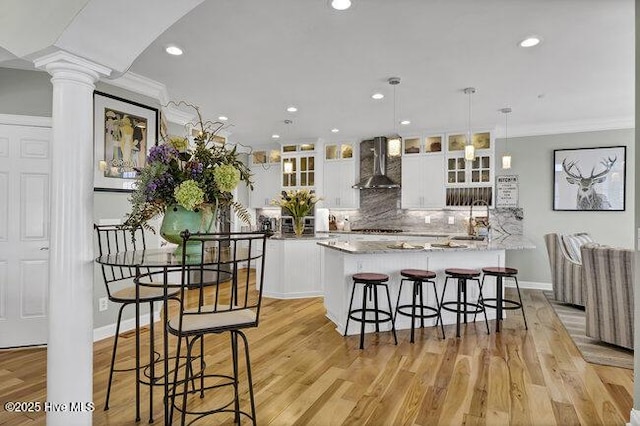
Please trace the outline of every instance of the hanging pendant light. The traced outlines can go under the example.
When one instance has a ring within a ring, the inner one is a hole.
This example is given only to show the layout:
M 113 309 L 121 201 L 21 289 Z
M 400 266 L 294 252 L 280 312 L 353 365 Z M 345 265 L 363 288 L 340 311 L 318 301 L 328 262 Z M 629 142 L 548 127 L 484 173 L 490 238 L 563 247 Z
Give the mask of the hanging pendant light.
M 507 107 L 500 110 L 505 116 L 505 152 L 502 157 L 502 169 L 511 169 L 511 161 L 512 157 L 509 153 L 508 146 L 507 120 L 508 114 L 512 112 L 512 109 Z
M 284 159 L 282 165 L 283 163 L 283 173 L 286 174 L 291 174 L 293 173 L 294 163 L 295 159 Z M 289 142 L 290 136 L 289 132 L 289 128 L 293 121 L 289 119 L 284 119 L 284 123 L 286 126 L 286 137 L 288 142 Z
M 393 111 L 393 129 L 394 133 L 388 138 L 387 143 L 388 156 L 399 156 L 401 153 L 401 147 L 402 141 L 396 130 L 396 87 L 400 82 L 400 77 L 393 77 L 388 79 L 388 83 L 393 86 L 393 96 L 394 100 Z
M 468 161 L 471 161 L 475 159 L 475 148 L 473 144 L 472 138 L 471 123 L 471 97 L 476 91 L 476 89 L 472 87 L 464 88 L 464 93 L 468 95 L 468 127 L 466 141 L 464 158 Z

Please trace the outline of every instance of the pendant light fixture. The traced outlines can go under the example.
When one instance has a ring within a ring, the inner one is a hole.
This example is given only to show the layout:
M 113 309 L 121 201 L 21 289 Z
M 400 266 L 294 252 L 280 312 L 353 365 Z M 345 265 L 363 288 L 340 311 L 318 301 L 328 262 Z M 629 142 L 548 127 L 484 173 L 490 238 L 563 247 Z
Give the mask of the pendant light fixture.
M 511 169 L 511 161 L 512 157 L 509 153 L 508 146 L 507 120 L 508 114 L 512 112 L 512 108 L 507 107 L 500 110 L 505 116 L 505 151 L 502 157 L 502 169 Z
M 288 158 L 290 159 L 283 159 L 283 173 L 286 174 L 292 174 L 293 172 L 293 163 L 294 159 Z M 289 126 L 294 122 L 291 120 L 287 119 L 283 121 L 286 126 L 286 134 L 288 140 L 289 138 Z
M 396 130 L 396 86 L 400 84 L 400 77 L 392 77 L 388 79 L 388 83 L 393 86 L 393 134 L 388 138 L 387 143 L 388 156 L 399 156 L 401 153 L 401 147 L 402 141 Z
M 468 161 L 471 161 L 475 159 L 475 148 L 473 144 L 472 138 L 471 123 L 471 97 L 476 91 L 476 89 L 472 87 L 464 88 L 464 93 L 468 95 L 468 127 L 466 141 L 464 158 Z

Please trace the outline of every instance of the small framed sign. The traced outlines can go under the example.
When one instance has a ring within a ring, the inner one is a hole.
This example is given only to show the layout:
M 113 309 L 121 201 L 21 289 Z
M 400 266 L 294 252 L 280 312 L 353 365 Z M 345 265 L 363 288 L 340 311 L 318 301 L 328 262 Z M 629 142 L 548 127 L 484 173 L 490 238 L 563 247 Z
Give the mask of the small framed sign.
M 518 176 L 515 175 L 496 176 L 496 207 L 518 207 L 519 200 L 518 199 L 519 195 Z

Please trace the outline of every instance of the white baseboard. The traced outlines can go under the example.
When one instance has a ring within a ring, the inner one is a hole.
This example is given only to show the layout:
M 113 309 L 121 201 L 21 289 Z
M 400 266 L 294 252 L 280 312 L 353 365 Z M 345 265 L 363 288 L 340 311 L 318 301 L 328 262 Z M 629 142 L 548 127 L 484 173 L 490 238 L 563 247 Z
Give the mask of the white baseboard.
M 521 289 L 537 289 L 545 291 L 552 291 L 553 287 L 551 283 L 536 282 L 526 281 L 519 281 L 519 285 Z M 512 280 L 506 280 L 505 287 L 515 288 L 515 282 Z
M 112 337 L 115 335 L 116 327 L 116 322 L 105 326 L 94 329 L 93 334 L 93 341 L 95 342 L 103 339 Z M 135 318 L 132 318 L 121 321 L 120 332 L 121 333 L 135 329 Z M 149 313 L 141 315 L 140 320 L 140 325 L 145 326 L 149 324 Z M 159 321 L 160 317 L 160 310 L 154 312 L 154 322 Z
M 289 293 L 269 292 L 263 292 L 263 296 L 265 297 L 279 299 L 296 299 L 303 298 L 320 297 L 324 297 L 324 291 L 309 291 L 307 292 L 293 292 Z
M 640 426 L 640 410 L 632 409 L 630 415 L 630 422 L 626 424 L 629 426 Z

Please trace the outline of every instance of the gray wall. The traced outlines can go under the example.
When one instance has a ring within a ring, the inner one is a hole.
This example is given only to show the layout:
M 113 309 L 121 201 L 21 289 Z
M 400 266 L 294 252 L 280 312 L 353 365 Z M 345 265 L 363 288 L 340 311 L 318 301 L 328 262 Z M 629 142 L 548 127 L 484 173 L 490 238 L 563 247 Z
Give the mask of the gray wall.
M 28 71 L 5 68 L 0 68 L 0 113 L 8 114 L 51 117 L 52 105 L 52 87 L 49 74 L 37 71 Z
M 51 116 L 52 102 L 52 86 L 50 82 L 50 77 L 46 72 L 19 70 L 0 68 L 0 114 L 9 114 L 39 116 Z M 127 193 L 103 192 L 94 192 L 94 222 L 98 223 L 105 219 L 122 219 L 130 208 Z M 118 305 L 110 304 L 108 310 L 99 313 L 98 306 L 98 299 L 106 296 L 103 279 L 98 265 L 96 265 L 94 275 L 94 329 L 116 323 Z M 113 86 L 100 82 L 96 86 L 96 90 L 138 102 L 152 107 L 159 108 L 159 104 L 156 100 Z M 158 244 L 158 238 L 153 235 L 147 243 L 151 246 Z M 124 313 L 125 319 L 134 317 L 133 307 Z M 86 142 L 93 144 L 93 140 Z M 143 313 L 147 312 L 144 306 Z
M 634 164 L 635 150 L 633 129 L 616 130 L 513 138 L 508 139 L 509 149 L 512 156 L 512 169 L 502 171 L 500 159 L 504 148 L 504 140 L 498 140 L 496 144 L 496 157 L 497 175 L 519 175 L 519 205 L 524 208 L 524 235 L 533 241 L 537 248 L 533 250 L 508 252 L 507 257 L 507 264 L 520 270 L 519 280 L 546 283 L 551 282 L 549 265 L 543 235 L 550 232 L 566 233 L 584 231 L 591 233 L 596 241 L 603 244 L 625 247 L 634 247 L 635 168 Z M 615 145 L 627 145 L 626 190 L 626 210 L 622 212 L 568 211 L 552 211 L 553 184 L 553 174 L 552 169 L 554 149 L 610 146 Z
M 636 354 L 640 354 L 640 292 L 637 291 L 640 280 L 640 248 L 636 242 L 635 270 L 634 289 L 634 349 Z M 635 17 L 635 30 L 636 28 L 635 49 L 636 66 L 635 73 L 635 123 L 640 122 L 640 72 L 637 64 L 640 63 L 640 8 L 636 0 Z M 640 410 L 640 356 L 634 356 L 634 399 L 633 410 Z M 640 238 L 640 203 L 640 186 L 636 188 L 634 228 L 630 234 L 634 235 L 638 232 L 637 238 Z M 630 162 L 635 166 L 634 169 L 640 166 L 640 150 L 638 150 Z M 636 131 L 635 138 L 636 146 L 640 143 L 640 139 Z M 633 416 L 631 421 L 635 424 Z

